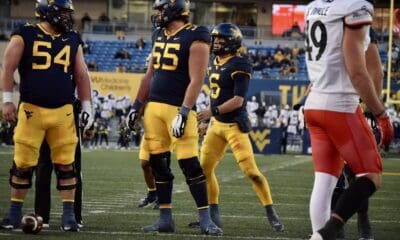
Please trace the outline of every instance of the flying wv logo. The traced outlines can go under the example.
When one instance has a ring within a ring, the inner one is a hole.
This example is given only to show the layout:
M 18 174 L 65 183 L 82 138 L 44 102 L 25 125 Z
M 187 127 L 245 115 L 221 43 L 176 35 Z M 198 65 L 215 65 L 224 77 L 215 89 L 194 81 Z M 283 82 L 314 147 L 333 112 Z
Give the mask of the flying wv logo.
M 267 136 L 270 134 L 271 130 L 269 129 L 264 129 L 263 131 L 257 130 L 254 131 L 254 130 L 249 133 L 250 136 L 252 140 L 255 144 L 259 151 L 262 152 L 266 145 L 270 143 L 270 139 L 267 139 Z
M 24 110 L 25 114 L 26 114 L 26 118 L 28 119 L 32 117 L 33 112 L 32 111 Z

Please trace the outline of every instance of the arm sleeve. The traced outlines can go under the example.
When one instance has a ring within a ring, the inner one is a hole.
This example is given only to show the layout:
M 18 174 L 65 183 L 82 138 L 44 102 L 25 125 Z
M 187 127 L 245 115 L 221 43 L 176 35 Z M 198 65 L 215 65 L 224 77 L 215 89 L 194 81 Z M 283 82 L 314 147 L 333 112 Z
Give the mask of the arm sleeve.
M 245 98 L 247 93 L 250 79 L 250 75 L 248 73 L 242 72 L 237 72 L 237 73 L 233 75 L 234 85 L 234 95 L 236 96 L 240 96 L 244 98 Z

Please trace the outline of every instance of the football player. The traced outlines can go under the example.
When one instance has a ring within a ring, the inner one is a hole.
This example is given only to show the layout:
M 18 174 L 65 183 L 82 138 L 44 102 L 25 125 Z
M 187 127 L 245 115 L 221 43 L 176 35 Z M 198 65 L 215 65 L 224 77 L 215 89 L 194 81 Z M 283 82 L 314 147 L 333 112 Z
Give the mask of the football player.
M 14 121 L 18 120 L 14 135 L 15 148 L 14 159 L 10 173 L 11 197 L 11 207 L 1 223 L 2 227 L 8 229 L 18 228 L 21 220 L 23 202 L 28 190 L 31 186 L 33 169 L 38 163 L 39 151 L 42 143 L 45 139 L 49 145 L 57 179 L 57 185 L 63 204 L 63 211 L 61 219 L 61 229 L 65 231 L 78 231 L 78 226 L 74 212 L 74 198 L 76 182 L 76 175 L 73 164 L 76 146 L 78 140 L 74 120 L 73 101 L 76 86 L 82 105 L 81 123 L 86 131 L 93 122 L 91 102 L 90 78 L 83 58 L 82 43 L 80 35 L 72 29 L 72 16 L 74 9 L 71 0 L 54 0 L 48 2 L 47 11 L 40 24 L 25 24 L 12 33 L 10 42 L 5 51 L 2 77 L 3 91 L 3 114 L 6 120 Z M 12 100 L 13 96 L 13 73 L 18 68 L 20 75 L 20 102 L 18 112 Z
M 210 34 L 206 27 L 192 25 L 189 21 L 189 0 L 156 0 L 154 4 L 156 14 L 152 16 L 152 21 L 157 28 L 153 33 L 152 40 L 153 50 L 147 71 L 143 79 L 136 99 L 132 109 L 128 115 L 131 127 L 139 117 L 139 110 L 146 100 L 148 100 L 144 112 L 144 127 L 146 144 L 142 147 L 150 153 L 150 162 L 156 182 L 157 195 L 160 206 L 160 217 L 156 222 L 143 228 L 144 232 L 175 232 L 175 226 L 172 216 L 172 189 L 174 176 L 170 169 L 171 154 L 170 149 L 174 152 L 184 175 L 199 212 L 200 228 L 202 233 L 214 235 L 222 235 L 222 230 L 213 223 L 209 215 L 205 177 L 198 159 L 198 139 L 196 115 L 194 105 L 203 85 L 209 58 L 209 50 Z
M 393 128 L 367 69 L 365 57 L 365 51 L 368 45 L 368 29 L 372 21 L 373 5 L 365 0 L 355 0 L 351 1 L 339 0 L 328 1 L 316 0 L 308 4 L 305 16 L 306 24 L 306 62 L 312 87 L 305 103 L 305 116 L 307 125 L 310 131 L 315 175 L 314 187 L 310 202 L 310 216 L 314 219 L 313 212 L 327 202 L 326 196 L 330 199 L 343 165 L 343 160 L 347 162 L 348 166 L 357 177 L 353 184 L 348 187 L 339 198 L 330 218 L 326 223 L 324 217 L 312 222 L 314 232 L 311 239 L 336 239 L 337 234 L 346 222 L 360 207 L 363 201 L 369 198 L 381 185 L 382 161 L 372 133 L 358 103 L 359 96 L 375 116 L 381 133 L 380 147 L 389 144 L 393 138 Z M 329 211 L 329 207 L 322 207 L 322 209 Z
M 256 193 L 265 209 L 268 220 L 274 231 L 283 231 L 284 227 L 280 222 L 278 216 L 273 207 L 273 203 L 269 185 L 267 180 L 259 170 L 255 160 L 251 143 L 248 134 L 251 128 L 247 112 L 245 99 L 252 72 L 252 66 L 247 57 L 239 56 L 237 51 L 241 47 L 242 37 L 242 33 L 238 27 L 230 23 L 223 23 L 216 26 L 211 33 L 212 39 L 212 52 L 215 56 L 208 70 L 211 91 L 210 96 L 211 99 L 209 108 L 199 112 L 197 120 L 202 123 L 211 119 L 210 127 L 207 132 L 201 150 L 201 163 L 206 177 L 208 196 L 208 202 L 210 205 L 210 211 L 212 219 L 218 226 L 222 227 L 222 223 L 219 212 L 219 187 L 215 171 L 215 169 L 225 152 L 228 145 L 230 146 L 238 164 L 243 173 L 249 178 Z

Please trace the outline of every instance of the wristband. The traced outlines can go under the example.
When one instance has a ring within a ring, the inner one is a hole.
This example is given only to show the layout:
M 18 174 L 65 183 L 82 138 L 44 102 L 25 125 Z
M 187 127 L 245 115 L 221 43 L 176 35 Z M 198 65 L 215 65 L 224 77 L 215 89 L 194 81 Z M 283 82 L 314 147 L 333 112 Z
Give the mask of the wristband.
M 190 109 L 183 105 L 182 105 L 180 109 L 179 113 L 186 117 L 187 117 L 190 110 Z
M 219 109 L 217 107 L 213 107 L 211 110 L 212 116 L 215 116 L 220 114 Z
M 3 103 L 12 102 L 13 102 L 13 92 L 3 92 Z
M 375 115 L 376 118 L 380 118 L 386 115 L 386 110 L 384 110 L 378 114 Z
M 143 105 L 140 101 L 136 99 L 132 107 L 134 109 L 139 110 L 142 106 Z
M 82 110 L 85 112 L 92 113 L 92 109 L 91 102 L 88 100 L 84 100 L 86 101 L 82 101 Z

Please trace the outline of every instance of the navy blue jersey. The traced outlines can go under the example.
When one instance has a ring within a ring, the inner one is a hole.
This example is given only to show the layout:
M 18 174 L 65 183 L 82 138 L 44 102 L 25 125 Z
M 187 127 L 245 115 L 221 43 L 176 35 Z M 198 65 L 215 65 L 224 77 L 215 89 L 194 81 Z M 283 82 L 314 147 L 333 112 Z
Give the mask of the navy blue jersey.
M 165 103 L 176 106 L 181 106 L 184 99 L 185 93 L 190 80 L 188 64 L 191 44 L 195 41 L 202 41 L 210 44 L 210 34 L 207 28 L 202 26 L 196 26 L 189 23 L 185 25 L 173 35 L 168 35 L 164 29 L 156 29 L 153 33 L 152 40 L 153 48 L 152 52 L 154 72 L 149 95 L 149 101 Z
M 56 108 L 64 105 L 73 103 L 74 97 L 75 84 L 73 80 L 73 67 L 78 47 L 82 42 L 81 38 L 79 33 L 72 31 L 57 35 L 53 35 L 45 31 L 40 24 L 34 25 L 28 23 L 20 27 L 12 33 L 13 37 L 18 36 L 22 37 L 24 44 L 24 51 L 18 69 L 20 76 L 20 100 L 28 103 L 47 108 Z
M 218 62 L 216 58 L 214 60 L 209 68 L 208 72 L 211 92 L 210 94 L 211 104 L 211 108 L 216 107 L 222 104 L 235 96 L 239 96 L 246 98 L 249 82 L 252 72 L 252 65 L 247 57 L 237 56 L 233 56 L 233 57 L 224 62 Z M 242 106 L 231 112 L 214 116 L 218 121 L 225 122 L 236 122 L 236 119 L 241 116 L 247 116 L 246 107 L 246 101 L 244 101 Z

